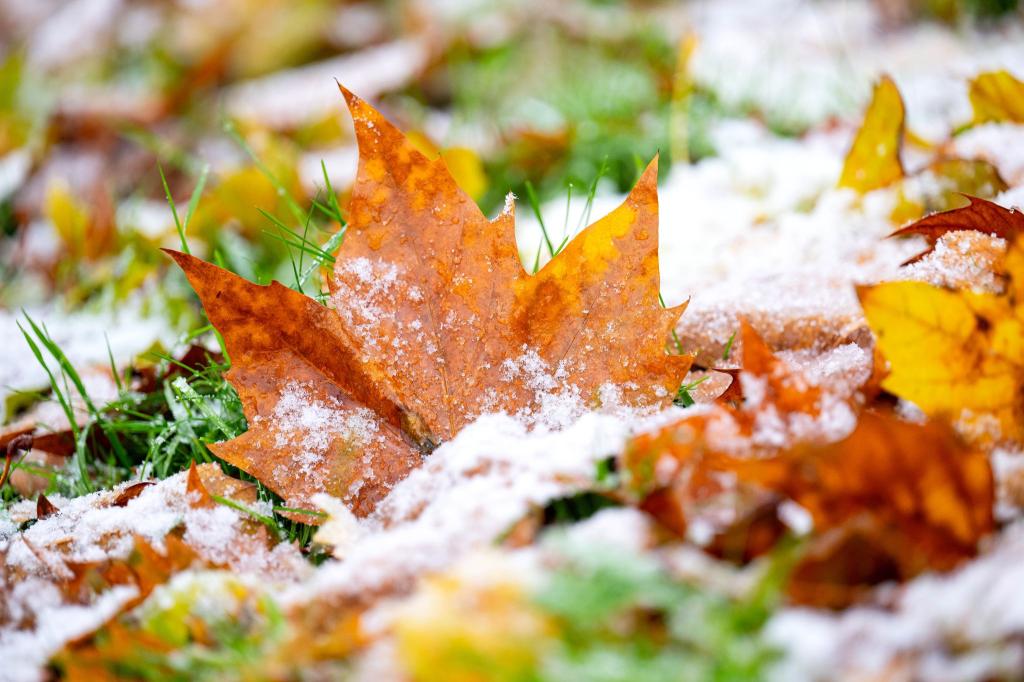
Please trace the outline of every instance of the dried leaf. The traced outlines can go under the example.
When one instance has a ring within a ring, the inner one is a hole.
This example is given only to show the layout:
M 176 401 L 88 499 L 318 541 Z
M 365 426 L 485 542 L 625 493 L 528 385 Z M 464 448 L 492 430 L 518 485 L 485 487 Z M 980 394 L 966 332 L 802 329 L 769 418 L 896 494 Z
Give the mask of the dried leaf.
M 194 507 L 205 508 L 215 507 L 216 503 L 204 485 L 200 477 L 194 459 L 190 464 L 186 486 L 186 493 L 189 497 L 191 503 Z
M 37 499 L 36 510 L 36 519 L 43 519 L 59 512 L 59 510 L 41 491 Z
M 641 507 L 678 535 L 683 535 L 696 517 L 715 531 L 707 549 L 721 556 L 744 562 L 770 549 L 783 533 L 776 507 L 783 500 L 794 502 L 810 513 L 817 534 L 806 557 L 795 572 L 791 594 L 801 602 L 827 606 L 848 604 L 865 589 L 887 578 L 905 580 L 925 570 L 948 570 L 975 553 L 979 540 L 993 530 L 994 481 L 987 455 L 966 445 L 945 425 L 938 423 L 915 424 L 886 415 L 864 412 L 854 432 L 835 444 L 803 445 L 766 457 L 742 458 L 720 452 L 709 443 L 707 418 L 687 419 L 635 439 L 624 457 L 633 479 L 644 465 L 651 474 L 646 480 Z
M 864 120 L 846 157 L 838 186 L 855 190 L 863 193 L 889 185 L 903 178 L 904 174 L 900 156 L 904 126 L 904 104 L 894 81 L 889 76 L 883 76 L 874 89 L 872 100 L 865 114 Z
M 112 503 L 112 506 L 123 507 L 130 501 L 135 498 L 147 487 L 154 484 L 154 481 L 140 481 L 126 487 L 117 495 Z
M 1020 438 L 1024 431 L 1021 416 L 1024 412 L 1024 310 L 1024 240 L 1017 238 L 1011 244 L 1005 258 L 1007 285 L 1004 294 L 981 294 L 953 291 L 918 282 L 891 282 L 860 288 L 858 292 L 869 325 L 877 338 L 877 347 L 890 364 L 891 371 L 881 384 L 884 389 L 917 405 L 928 415 L 943 415 L 960 420 L 963 427 L 984 429 L 988 434 L 977 432 L 977 438 Z
M 906 263 L 916 262 L 933 251 L 937 240 L 944 235 L 954 231 L 973 230 L 1005 239 L 1011 239 L 1024 232 L 1024 214 L 1017 210 L 1005 208 L 991 201 L 968 195 L 969 206 L 933 214 L 919 220 L 895 232 L 892 236 L 920 235 L 926 238 L 930 244 L 929 248 Z
M 987 454 L 963 444 L 950 427 L 938 422 L 919 424 L 872 412 L 865 412 L 851 435 L 835 444 L 798 447 L 772 460 L 750 462 L 736 471 L 741 480 L 762 485 L 791 499 L 810 512 L 818 529 L 835 528 L 865 513 L 880 517 L 883 526 L 899 530 L 916 551 L 904 553 L 901 560 L 910 575 L 928 568 L 947 569 L 974 553 L 979 540 L 993 530 L 994 483 Z
M 557 393 L 599 406 L 609 385 L 628 405 L 667 405 L 691 363 L 691 357 L 666 355 L 667 338 L 683 307 L 663 309 L 658 301 L 656 161 L 652 162 L 623 205 L 578 235 L 534 277 L 527 275 L 519 259 L 511 210 L 489 222 L 452 178 L 442 159 L 430 160 L 415 149 L 396 128 L 364 102 L 343 89 L 355 122 L 361 159 L 349 209 L 350 223 L 335 268 L 330 309 L 276 283 L 258 287 L 196 258 L 172 252 L 203 301 L 209 317 L 224 337 L 233 366 L 228 378 L 239 391 L 251 429 L 240 438 L 213 447 L 218 456 L 258 478 L 294 506 L 310 509 L 313 494 L 324 492 L 347 502 L 358 516 L 367 514 L 393 483 L 418 464 L 422 456 L 480 414 L 496 410 L 535 416 L 542 401 Z
M 771 405 L 782 415 L 797 413 L 816 415 L 822 391 L 817 387 L 809 385 L 803 377 L 775 355 L 751 325 L 745 320 L 741 320 L 741 345 L 743 373 L 739 377 L 740 390 L 743 391 L 744 374 L 748 383 L 754 381 L 759 385 L 758 406 Z
M 996 167 L 987 161 L 979 159 L 939 158 L 914 175 L 921 180 L 910 187 L 910 192 L 904 189 L 899 192 L 899 202 L 889 217 L 894 224 L 903 224 L 918 219 L 927 214 L 961 208 L 966 204 L 970 196 L 979 196 L 985 198 L 995 197 L 1009 188 Z
M 968 94 L 974 113 L 974 123 L 1003 122 L 1024 123 L 1024 83 L 1005 70 L 981 73 L 970 81 Z

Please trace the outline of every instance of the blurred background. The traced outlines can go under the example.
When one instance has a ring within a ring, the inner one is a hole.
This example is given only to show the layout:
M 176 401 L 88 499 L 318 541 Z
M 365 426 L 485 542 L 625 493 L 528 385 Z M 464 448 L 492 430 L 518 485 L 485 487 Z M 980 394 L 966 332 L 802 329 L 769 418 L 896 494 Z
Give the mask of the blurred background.
M 660 152 L 662 178 L 721 153 L 724 138 L 742 148 L 751 128 L 782 140 L 855 125 L 876 77 L 884 71 L 894 75 L 907 102 L 910 128 L 925 139 L 971 117 L 963 80 L 985 68 L 1024 67 L 1022 15 L 1015 0 L 718 0 L 707 2 L 580 0 L 395 0 L 376 2 L 310 0 L 0 0 L 0 336 L 21 347 L 16 321 L 22 308 L 51 325 L 56 339 L 75 362 L 130 357 L 156 345 L 169 346 L 200 322 L 187 287 L 156 247 L 180 247 L 183 231 L 192 250 L 256 281 L 297 279 L 296 266 L 329 265 L 357 161 L 351 127 L 334 79 L 377 105 L 428 153 L 442 153 L 459 183 L 492 216 L 510 191 L 518 196 L 525 263 L 534 259 L 537 217 L 561 208 L 566 236 L 586 218 L 594 200 L 625 192 L 654 153 Z M 26 349 L 9 348 L 0 368 L 0 393 L 44 379 Z M 305 291 L 316 293 L 319 273 L 311 271 Z M 722 135 L 744 120 L 743 135 Z

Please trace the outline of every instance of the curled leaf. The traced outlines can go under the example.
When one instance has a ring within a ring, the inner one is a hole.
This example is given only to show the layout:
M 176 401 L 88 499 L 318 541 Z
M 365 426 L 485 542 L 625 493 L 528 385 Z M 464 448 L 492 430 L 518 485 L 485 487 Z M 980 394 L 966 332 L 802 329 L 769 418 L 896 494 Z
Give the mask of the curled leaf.
M 906 263 L 916 262 L 933 251 L 937 240 L 949 232 L 971 230 L 1009 240 L 1024 232 L 1024 214 L 1017 210 L 1005 208 L 991 201 L 973 196 L 966 196 L 970 203 L 964 207 L 932 214 L 921 219 L 895 232 L 893 237 L 916 235 L 924 236 L 930 244 L 929 248 Z

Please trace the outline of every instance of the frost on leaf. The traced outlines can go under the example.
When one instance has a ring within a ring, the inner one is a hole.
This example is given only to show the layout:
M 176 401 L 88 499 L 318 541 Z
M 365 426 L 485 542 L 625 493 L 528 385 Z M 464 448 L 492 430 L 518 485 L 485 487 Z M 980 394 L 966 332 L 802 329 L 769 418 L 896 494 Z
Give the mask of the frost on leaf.
M 279 284 L 259 287 L 194 257 L 172 252 L 201 298 L 210 319 L 224 337 L 233 365 L 228 377 L 241 396 L 251 429 L 239 438 L 212 447 L 218 456 L 258 478 L 294 507 L 313 508 L 311 496 L 322 492 L 343 500 L 358 515 L 364 515 L 434 447 L 484 412 L 537 415 L 555 392 L 596 408 L 612 384 L 617 398 L 631 406 L 666 406 L 690 366 L 691 357 L 666 354 L 666 341 L 683 307 L 666 309 L 659 306 L 657 163 L 653 161 L 623 204 L 579 234 L 535 276 L 527 275 L 519 259 L 511 210 L 490 221 L 456 184 L 442 158 L 428 159 L 372 107 L 343 89 L 354 120 L 361 159 L 352 193 L 346 238 L 337 258 L 328 308 Z M 526 357 L 545 374 L 545 382 L 528 381 L 508 369 Z

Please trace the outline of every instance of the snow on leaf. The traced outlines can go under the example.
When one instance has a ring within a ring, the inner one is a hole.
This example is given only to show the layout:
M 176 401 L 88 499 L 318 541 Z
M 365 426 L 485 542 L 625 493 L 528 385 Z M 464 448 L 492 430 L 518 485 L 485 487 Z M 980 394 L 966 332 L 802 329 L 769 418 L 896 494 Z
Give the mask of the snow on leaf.
M 876 584 L 889 580 L 906 580 L 926 570 L 947 570 L 975 554 L 979 540 L 993 530 L 994 482 L 986 454 L 961 442 L 948 426 L 938 423 L 915 424 L 884 414 L 864 412 L 851 435 L 835 443 L 798 445 L 764 457 L 739 457 L 716 450 L 705 418 L 670 425 L 658 433 L 639 437 L 626 452 L 631 473 L 643 465 L 655 475 L 641 506 L 673 532 L 694 534 L 690 525 L 698 522 L 715 534 L 707 539 L 709 551 L 733 550 L 732 558 L 749 559 L 770 548 L 783 535 L 783 502 L 794 504 L 812 519 L 815 535 L 791 577 L 790 594 L 796 601 L 823 606 L 846 606 Z M 737 524 L 744 530 L 743 546 L 733 544 Z
M 928 249 L 910 260 L 907 264 L 918 261 L 933 251 L 937 240 L 950 232 L 971 230 L 1005 239 L 1010 239 L 1024 232 L 1024 214 L 1017 210 L 1005 208 L 991 201 L 973 196 L 966 196 L 970 202 L 968 206 L 929 215 L 895 232 L 893 236 L 919 235 L 925 237 L 931 245 Z
M 1003 265 L 1007 279 L 1006 290 L 1001 294 L 954 291 L 918 282 L 891 282 L 860 288 L 859 295 L 867 321 L 877 339 L 877 347 L 890 364 L 890 373 L 881 383 L 884 389 L 917 405 L 928 415 L 944 415 L 960 422 L 961 427 L 984 439 L 1020 438 L 1023 432 L 1021 388 L 1024 378 L 1024 241 L 1018 237 L 1009 246 Z
M 501 411 L 534 419 L 558 397 L 597 407 L 610 395 L 631 406 L 666 406 L 692 362 L 690 357 L 666 354 L 666 340 L 683 307 L 664 309 L 658 304 L 657 161 L 651 163 L 623 205 L 579 234 L 536 275 L 527 275 L 518 256 L 511 210 L 489 222 L 453 179 L 443 159 L 428 159 L 372 107 L 342 88 L 355 122 L 361 161 L 352 194 L 346 238 L 336 262 L 329 309 L 276 283 L 262 288 L 185 254 L 171 252 L 199 294 L 209 317 L 224 337 L 233 365 L 228 378 L 239 391 L 251 429 L 240 437 L 212 447 L 217 455 L 258 478 L 295 507 L 312 508 L 311 496 L 323 492 L 343 500 L 358 515 L 367 515 L 388 489 L 421 462 L 422 455 L 483 413 Z

